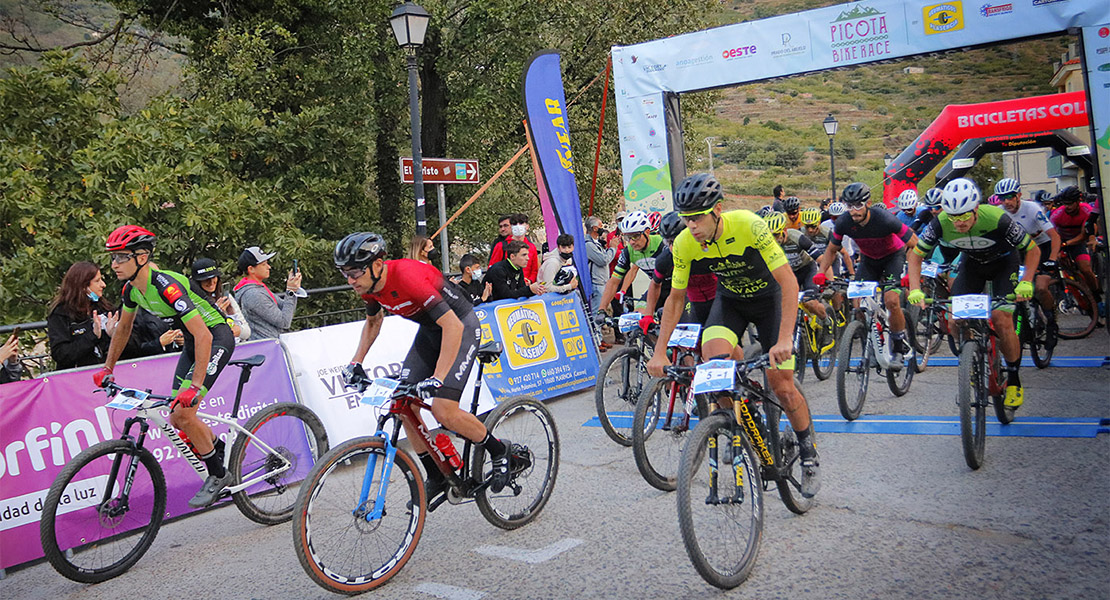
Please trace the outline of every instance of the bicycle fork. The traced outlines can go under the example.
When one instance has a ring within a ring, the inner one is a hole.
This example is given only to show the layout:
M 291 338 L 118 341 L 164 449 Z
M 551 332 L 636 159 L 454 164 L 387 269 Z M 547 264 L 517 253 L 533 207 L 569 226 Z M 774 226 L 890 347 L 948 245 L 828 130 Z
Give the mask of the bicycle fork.
M 140 460 L 139 452 L 130 455 L 127 471 L 118 499 L 118 503 L 114 506 L 108 506 L 117 480 L 120 464 L 123 459 L 123 454 L 116 454 L 106 482 L 104 491 L 101 496 L 104 500 L 100 503 L 98 512 L 102 513 L 105 507 L 109 508 L 108 517 L 117 517 L 127 512 L 129 508 L 129 496 Z M 130 441 L 133 448 L 142 449 L 149 425 L 144 420 L 132 418 L 125 421 L 125 430 L 121 439 Z M 137 423 L 140 428 L 138 439 L 130 437 L 131 427 Z
M 377 471 L 378 453 L 372 452 L 368 460 L 363 482 L 359 497 L 359 503 L 353 513 L 356 518 L 364 518 L 368 523 L 381 519 L 384 515 L 384 504 L 396 453 L 396 448 L 389 437 L 379 432 L 378 437 L 382 439 L 385 450 L 385 455 L 382 459 L 382 470 L 380 482 L 372 507 L 368 507 L 370 489 Z

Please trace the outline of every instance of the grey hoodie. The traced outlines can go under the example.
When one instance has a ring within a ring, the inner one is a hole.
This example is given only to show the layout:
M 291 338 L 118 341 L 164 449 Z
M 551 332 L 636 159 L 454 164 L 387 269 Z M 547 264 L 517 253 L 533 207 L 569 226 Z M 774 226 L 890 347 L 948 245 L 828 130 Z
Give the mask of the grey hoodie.
M 253 280 L 242 279 L 236 286 L 234 296 L 251 329 L 250 340 L 256 340 L 276 337 L 289 329 L 297 305 L 297 297 L 290 293 L 273 295 L 264 284 Z

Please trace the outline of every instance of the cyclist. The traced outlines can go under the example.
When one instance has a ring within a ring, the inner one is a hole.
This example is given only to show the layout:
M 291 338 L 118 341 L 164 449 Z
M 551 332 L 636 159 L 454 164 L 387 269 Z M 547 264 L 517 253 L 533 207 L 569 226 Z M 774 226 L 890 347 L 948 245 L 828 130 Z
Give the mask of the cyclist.
M 912 228 L 913 225 L 919 214 L 919 199 L 916 190 L 912 189 L 906 189 L 901 192 L 897 201 L 898 212 L 896 215 L 899 221 Z
M 96 385 L 104 386 L 113 379 L 113 369 L 130 336 L 139 306 L 159 317 L 175 319 L 176 328 L 184 333 L 184 348 L 179 357 L 174 376 L 175 397 L 171 404 L 169 421 L 207 467 L 208 477 L 188 504 L 198 509 L 215 503 L 223 489 L 232 483 L 232 474 L 223 466 L 224 444 L 196 414 L 198 404 L 210 389 L 231 358 L 235 345 L 235 339 L 226 317 L 216 306 L 191 287 L 189 279 L 179 273 L 155 269 L 151 263 L 156 237 L 152 232 L 136 225 L 125 225 L 116 229 L 108 236 L 105 247 L 110 254 L 112 268 L 119 280 L 124 282 L 122 315 L 111 343 L 105 366 L 92 377 Z
M 344 382 L 367 377 L 361 363 L 378 337 L 384 318 L 383 309 L 417 323 L 419 328 L 401 370 L 400 379 L 419 382 L 415 386 L 421 398 L 432 398 L 431 413 L 441 425 L 484 447 L 493 460 L 493 474 L 490 485 L 492 491 L 499 492 L 509 483 L 509 459 L 511 442 L 493 437 L 477 417 L 459 408 L 458 403 L 465 388 L 481 337 L 481 329 L 472 305 L 463 292 L 450 282 L 433 266 L 411 259 L 385 260 L 387 249 L 386 242 L 380 235 L 370 232 L 351 233 L 336 244 L 333 263 L 366 305 L 366 317 L 359 344 L 351 361 L 343 370 Z M 431 458 L 421 435 L 406 422 L 406 432 L 428 474 L 425 490 L 430 500 L 447 489 L 447 482 Z
M 717 289 L 702 336 L 702 356 L 738 355 L 738 339 L 750 323 L 755 324 L 763 352 L 770 354 L 771 366 L 767 373 L 769 383 L 782 404 L 798 437 L 803 471 L 801 489 L 803 496 L 812 497 L 820 489 L 819 461 L 806 402 L 793 383 L 793 334 L 797 310 L 797 282 L 780 247 L 776 244 L 764 221 L 750 211 L 740 210 L 723 213 L 721 186 L 712 175 L 704 173 L 687 177 L 679 186 L 674 197 L 675 206 L 688 228 L 677 236 L 673 249 L 674 267 L 671 292 L 665 303 L 660 333 L 652 359 L 648 363 L 649 374 L 659 377 L 670 362 L 666 354 L 668 340 L 681 316 L 686 299 L 686 291 L 691 276 L 712 273 L 717 276 Z
M 687 226 L 677 212 L 672 211 L 663 216 L 659 232 L 663 238 L 667 248 L 663 254 L 656 260 L 654 269 L 651 274 L 652 282 L 648 290 L 646 307 L 642 314 L 647 315 L 654 315 L 659 304 L 659 298 L 666 300 L 670 293 L 674 265 L 672 249 L 675 239 Z M 716 291 L 716 276 L 712 274 L 692 275 L 687 288 L 687 297 L 689 301 L 689 318 L 700 324 L 704 325 Z
M 849 211 L 836 219 L 832 237 L 824 255 L 819 260 L 819 270 L 823 272 L 831 264 L 842 245 L 845 237 L 851 237 L 862 256 L 854 274 L 857 281 L 880 281 L 890 278 L 900 278 L 902 274 L 906 253 L 917 244 L 917 238 L 911 229 L 886 210 L 869 208 L 870 190 L 864 183 L 855 182 L 850 184 L 842 191 L 841 198 Z M 896 369 L 912 351 L 906 339 L 906 321 L 901 307 L 899 290 L 893 289 L 884 293 L 884 303 L 889 313 L 895 354 L 893 363 Z
M 974 182 L 959 177 L 945 185 L 942 203 L 943 211 L 924 231 L 917 247 L 909 260 L 909 302 L 923 306 L 924 295 L 920 289 L 921 262 L 938 244 L 957 248 L 965 255 L 951 290 L 953 296 L 981 293 L 987 281 L 992 282 L 993 294 L 1000 297 L 1015 293 L 1019 302 L 1033 295 L 1032 281 L 1040 256 L 1040 250 L 1021 227 L 1001 208 L 980 203 L 980 193 Z M 1022 405 L 1024 396 L 1019 375 L 1021 347 L 1014 328 L 1011 304 L 992 311 L 991 318 L 1006 365 L 1008 377 L 1004 405 L 1014 410 Z M 1025 275 L 1015 286 L 1019 260 L 1018 250 L 1025 250 Z
M 598 309 L 599 314 L 602 307 L 608 306 L 619 290 L 622 295 L 629 287 L 640 269 L 650 274 L 654 271 L 656 259 L 667 249 L 661 236 L 650 232 L 650 221 L 648 215 L 642 211 L 634 211 L 624 218 L 619 225 L 624 246 L 619 255 L 616 266 L 604 289 Z
M 1074 262 L 1087 286 L 1095 296 L 1101 302 L 1101 289 L 1098 285 L 1091 264 L 1091 260 L 1086 243 L 1088 235 L 1085 227 L 1090 214 L 1090 207 L 1083 203 L 1084 195 L 1076 186 L 1068 186 L 1059 192 L 1053 200 L 1059 205 L 1051 212 L 1050 220 L 1058 231 L 1061 239 L 1062 249 Z
M 802 227 L 800 212 L 800 199 L 794 196 L 790 196 L 783 200 L 783 205 L 786 221 L 786 228 L 791 229 L 796 229 L 800 230 Z
M 1038 269 L 1047 273 L 1058 273 L 1057 262 L 1061 245 L 1060 237 L 1054 226 L 1037 203 L 1023 200 L 1018 182 L 1011 178 L 1004 178 L 995 185 L 995 193 L 1001 200 L 1002 206 L 1012 219 L 1020 225 L 1040 249 L 1040 263 Z M 1052 308 L 1053 300 L 1048 288 L 1051 277 L 1047 275 L 1037 275 L 1034 280 L 1035 286 L 1035 295 L 1045 309 L 1050 328 L 1055 326 L 1055 312 Z
M 831 265 L 832 273 L 837 276 L 844 272 L 854 274 L 855 265 L 853 257 L 856 253 L 854 244 L 850 238 L 844 238 L 842 247 L 837 258 Z M 827 237 L 831 239 L 831 235 L 836 219 L 847 210 L 843 202 L 838 201 L 830 203 L 828 211 L 829 218 L 821 222 L 821 226 L 829 232 Z M 814 258 L 819 258 L 819 255 Z
M 800 291 L 816 291 L 818 287 L 813 280 L 817 272 L 816 262 L 810 254 L 813 244 L 812 240 L 801 231 L 796 229 L 787 229 L 786 224 L 786 218 L 780 214 L 773 214 L 765 219 L 768 227 L 777 242 L 783 251 L 794 275 Z M 810 312 L 818 315 L 824 325 L 827 316 L 824 305 L 814 298 L 803 303 Z

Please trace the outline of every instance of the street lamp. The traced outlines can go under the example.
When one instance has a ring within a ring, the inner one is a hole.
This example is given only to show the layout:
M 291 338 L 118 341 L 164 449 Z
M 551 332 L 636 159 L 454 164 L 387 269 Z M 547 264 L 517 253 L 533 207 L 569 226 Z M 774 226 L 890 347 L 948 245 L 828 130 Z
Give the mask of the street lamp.
M 711 174 L 715 173 L 714 172 L 713 160 L 712 147 L 712 141 L 716 138 L 711 136 L 704 139 L 707 145 L 709 160 L 709 169 Z
M 833 139 L 836 133 L 838 126 L 838 122 L 833 116 L 831 112 L 822 123 L 825 131 L 829 138 L 830 152 L 831 199 L 836 200 L 835 168 Z
M 425 203 L 422 167 L 420 124 L 417 84 L 417 67 L 416 52 L 423 44 L 430 16 L 426 10 L 411 2 L 406 2 L 394 9 L 389 20 L 398 44 L 405 51 L 408 71 L 414 182 L 413 186 L 415 202 L 416 235 L 426 234 Z

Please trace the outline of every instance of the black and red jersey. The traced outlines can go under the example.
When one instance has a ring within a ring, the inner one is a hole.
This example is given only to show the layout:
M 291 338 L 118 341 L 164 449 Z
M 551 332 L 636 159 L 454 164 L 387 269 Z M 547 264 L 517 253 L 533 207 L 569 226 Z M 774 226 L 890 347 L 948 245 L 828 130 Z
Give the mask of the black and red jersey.
M 387 272 L 384 286 L 379 292 L 362 294 L 362 298 L 366 303 L 366 315 L 377 315 L 383 308 L 391 313 L 402 316 L 423 326 L 439 327 L 435 322 L 450 309 L 461 319 L 473 312 L 473 306 L 463 293 L 453 284 L 447 281 L 435 267 L 419 261 L 407 259 L 385 261 Z

